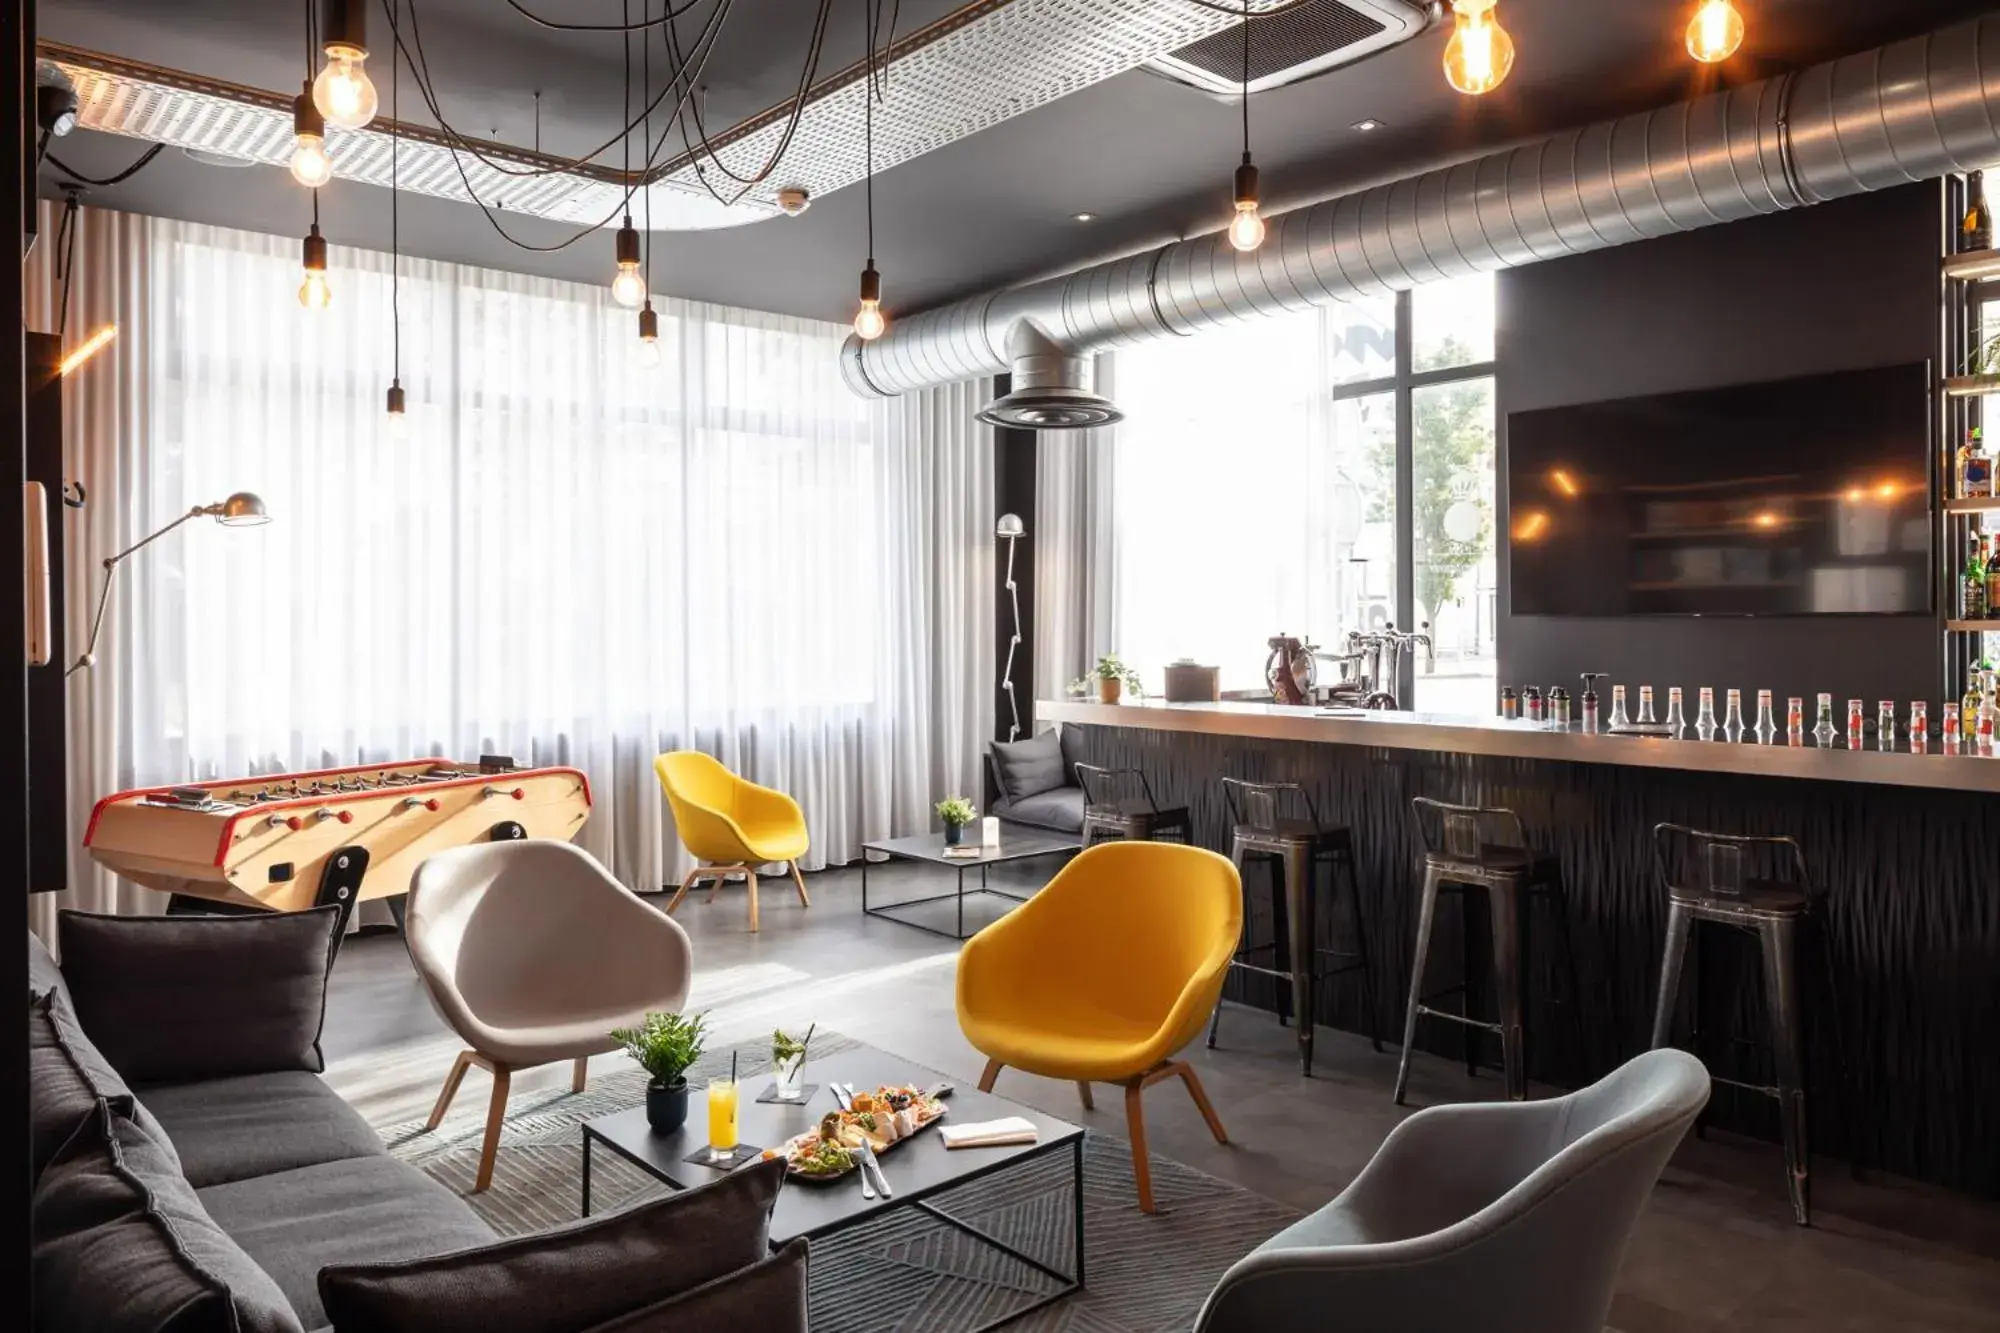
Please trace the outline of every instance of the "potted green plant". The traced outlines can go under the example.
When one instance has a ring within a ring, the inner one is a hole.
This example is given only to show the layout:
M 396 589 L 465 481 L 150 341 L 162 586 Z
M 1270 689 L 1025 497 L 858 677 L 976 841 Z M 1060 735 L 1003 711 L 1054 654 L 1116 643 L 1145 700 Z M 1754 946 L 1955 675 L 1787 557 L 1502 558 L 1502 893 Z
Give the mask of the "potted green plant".
M 704 1054 L 705 1014 L 681 1015 L 649 1012 L 638 1027 L 614 1030 L 610 1035 L 650 1076 L 646 1094 L 647 1119 L 654 1130 L 662 1134 L 677 1132 L 685 1124 L 688 1108 L 688 1086 L 685 1072 Z
M 971 822 L 977 813 L 969 799 L 962 797 L 951 797 L 936 803 L 935 811 L 944 825 L 946 846 L 956 846 L 961 843 L 965 826 Z
M 1091 674 L 1071 683 L 1070 692 L 1079 695 L 1088 693 L 1094 679 L 1100 703 L 1117 704 L 1123 692 L 1128 688 L 1135 697 L 1142 697 L 1144 692 L 1138 673 L 1124 664 L 1116 655 L 1107 654 L 1098 658 Z

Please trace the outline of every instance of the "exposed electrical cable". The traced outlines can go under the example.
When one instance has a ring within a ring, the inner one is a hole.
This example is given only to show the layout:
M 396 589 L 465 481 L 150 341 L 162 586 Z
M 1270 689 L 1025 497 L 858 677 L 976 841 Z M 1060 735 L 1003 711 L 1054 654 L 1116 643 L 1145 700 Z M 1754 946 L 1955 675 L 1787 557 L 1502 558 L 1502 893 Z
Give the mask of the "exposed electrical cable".
M 100 187 L 116 185 L 130 178 L 152 162 L 165 148 L 165 144 L 155 144 L 124 170 L 106 178 L 91 177 L 68 165 L 52 152 L 46 152 L 45 157 L 48 162 L 78 183 Z
M 689 0 L 678 9 L 664 13 L 660 19 L 646 19 L 635 25 L 628 20 L 619 24 L 592 24 L 563 22 L 546 18 L 529 10 L 517 0 L 507 0 L 508 5 L 521 16 L 541 27 L 563 31 L 608 32 L 625 32 L 640 31 L 659 26 L 697 7 L 705 0 Z
M 734 205 L 748 193 L 750 188 L 768 179 L 782 161 L 797 130 L 822 52 L 831 8 L 831 0 L 820 0 L 806 63 L 780 140 L 763 166 L 749 176 L 740 175 L 721 160 L 707 133 L 698 101 L 688 116 L 679 117 L 682 138 L 689 155 L 697 158 L 697 178 L 714 198 L 726 205 Z M 686 120 L 694 120 L 696 133 L 707 156 L 708 164 L 744 187 L 727 197 L 709 185 L 692 144 L 687 139 Z M 666 28 L 670 52 L 677 64 L 686 65 L 678 49 L 677 31 L 670 22 Z M 870 18 L 870 47 L 872 51 L 873 22 Z

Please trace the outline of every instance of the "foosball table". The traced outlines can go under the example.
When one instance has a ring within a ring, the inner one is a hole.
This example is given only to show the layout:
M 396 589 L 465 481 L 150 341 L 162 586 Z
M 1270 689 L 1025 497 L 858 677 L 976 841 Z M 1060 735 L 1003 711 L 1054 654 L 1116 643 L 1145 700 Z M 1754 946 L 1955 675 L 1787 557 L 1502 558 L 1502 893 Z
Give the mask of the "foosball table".
M 92 812 L 84 843 L 95 861 L 128 880 L 171 895 L 168 911 L 297 910 L 330 904 L 342 909 L 342 924 L 360 902 L 386 897 L 397 910 L 419 863 L 441 850 L 475 841 L 526 838 L 572 839 L 590 814 L 591 796 L 586 776 L 569 767 L 518 768 L 505 757 L 485 756 L 477 765 L 430 759 L 127 791 L 103 798 Z

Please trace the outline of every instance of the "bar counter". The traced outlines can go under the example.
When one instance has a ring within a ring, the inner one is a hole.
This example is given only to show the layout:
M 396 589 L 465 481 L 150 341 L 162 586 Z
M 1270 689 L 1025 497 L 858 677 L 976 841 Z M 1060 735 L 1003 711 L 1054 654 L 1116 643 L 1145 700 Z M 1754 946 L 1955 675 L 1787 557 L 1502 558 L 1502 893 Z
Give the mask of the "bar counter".
M 1299 782 L 1312 793 L 1323 820 L 1352 829 L 1386 1068 L 1393 1071 L 1414 936 L 1422 848 L 1409 803 L 1414 796 L 1515 809 L 1535 847 L 1561 861 L 1581 998 L 1582 1033 L 1565 1005 L 1569 972 L 1542 911 L 1529 912 L 1527 1021 L 1530 1077 L 1548 1085 L 1579 1087 L 1647 1046 L 1665 936 L 1666 896 L 1652 865 L 1652 827 L 1666 821 L 1724 833 L 1792 835 L 1803 846 L 1828 947 L 1803 936 L 1799 961 L 1809 1060 L 1808 1105 L 1815 1153 L 1993 1198 L 2000 1191 L 2000 915 L 2000 759 L 1974 753 L 1888 751 L 1791 745 L 1584 734 L 1529 722 L 1397 712 L 1335 715 L 1277 704 L 1039 701 L 1035 718 L 1077 728 L 1086 760 L 1145 771 L 1161 804 L 1188 806 L 1197 843 L 1227 854 L 1230 828 L 1220 777 Z M 1718 1073 L 1770 1082 L 1754 938 L 1707 927 L 1680 987 L 1684 1016 L 1701 969 L 1701 1053 Z M 1772 1141 L 1774 1192 L 1782 1178 L 1774 1102 L 1717 1086 L 1709 1123 Z M 1351 976 L 1322 981 L 1317 1001 L 1321 1026 L 1364 1032 L 1361 981 Z M 1462 945 L 1457 906 L 1444 903 L 1433 939 L 1430 989 L 1456 980 Z M 1270 939 L 1270 896 L 1254 868 L 1246 876 L 1246 918 L 1257 939 Z M 1237 975 L 1225 993 L 1257 1008 L 1276 1010 L 1275 983 Z M 1456 1024 L 1423 1023 L 1418 1046 L 1455 1059 L 1463 1052 Z M 1322 945 L 1346 942 L 1352 922 L 1344 902 L 1319 912 Z

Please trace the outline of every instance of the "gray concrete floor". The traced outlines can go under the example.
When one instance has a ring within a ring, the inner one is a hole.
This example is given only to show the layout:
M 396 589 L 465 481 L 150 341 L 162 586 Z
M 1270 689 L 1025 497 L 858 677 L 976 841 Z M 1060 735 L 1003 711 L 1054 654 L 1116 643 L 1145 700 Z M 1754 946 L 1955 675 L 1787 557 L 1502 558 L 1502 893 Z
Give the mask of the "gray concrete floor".
M 1715 1135 L 1685 1143 L 1652 1199 L 1629 1250 L 1610 1322 L 1621 1333 L 1728 1329 L 1761 1333 L 2000 1329 L 2000 1206 L 1874 1175 L 1860 1183 L 1838 1161 L 1815 1160 L 1813 1228 L 1792 1225 L 1776 1145 Z M 761 934 L 748 934 L 742 890 L 731 885 L 712 903 L 695 894 L 675 913 L 694 941 L 698 975 L 690 1006 L 709 1010 L 718 1044 L 814 1022 L 972 1083 L 985 1063 L 958 1033 L 953 1004 L 955 942 L 860 913 L 859 872 L 849 868 L 807 876 L 814 905 L 802 909 L 784 879 L 763 880 Z M 1148 1134 L 1153 1151 L 1306 1211 L 1327 1202 L 1357 1173 L 1405 1111 L 1391 1105 L 1395 1047 L 1376 1054 L 1363 1037 L 1321 1030 L 1312 1079 L 1300 1077 L 1289 1032 L 1271 1014 L 1227 1009 L 1219 1048 L 1190 1052 L 1233 1140 L 1217 1146 L 1177 1084 L 1159 1084 L 1146 1095 Z M 335 969 L 324 1038 L 331 1082 L 381 1118 L 426 1113 L 457 1045 L 431 1010 L 396 936 L 349 940 Z M 1122 1135 L 1122 1099 L 1105 1095 L 1086 1113 L 1073 1087 L 1008 1071 L 997 1090 L 1067 1119 Z M 1460 1065 L 1420 1054 L 1412 1065 L 1411 1106 L 1498 1097 L 1498 1075 L 1467 1078 Z M 870 904 L 949 889 L 951 873 L 899 863 L 870 869 Z M 1013 885 L 1031 890 L 1054 866 L 1042 861 L 1008 869 Z M 984 922 L 1008 904 L 989 898 L 968 909 L 968 922 Z M 553 1068 L 516 1080 L 517 1089 L 567 1077 Z M 948 926 L 950 903 L 919 909 Z

